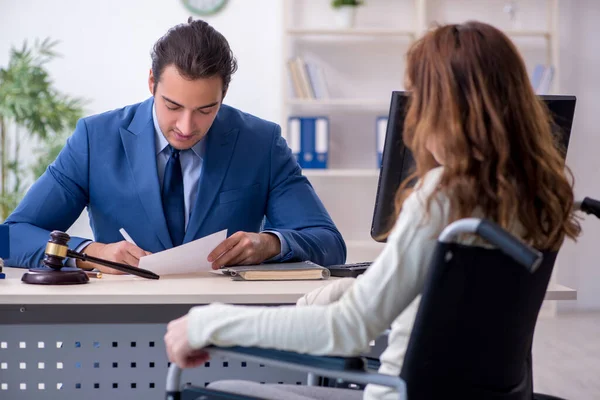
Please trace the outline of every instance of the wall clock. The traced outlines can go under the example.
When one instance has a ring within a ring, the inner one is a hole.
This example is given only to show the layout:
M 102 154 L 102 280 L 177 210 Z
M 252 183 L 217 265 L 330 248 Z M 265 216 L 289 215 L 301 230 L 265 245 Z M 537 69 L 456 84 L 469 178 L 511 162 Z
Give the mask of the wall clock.
M 218 12 L 227 4 L 227 0 L 181 0 L 186 8 L 193 13 L 198 15 L 205 16 L 216 14 Z

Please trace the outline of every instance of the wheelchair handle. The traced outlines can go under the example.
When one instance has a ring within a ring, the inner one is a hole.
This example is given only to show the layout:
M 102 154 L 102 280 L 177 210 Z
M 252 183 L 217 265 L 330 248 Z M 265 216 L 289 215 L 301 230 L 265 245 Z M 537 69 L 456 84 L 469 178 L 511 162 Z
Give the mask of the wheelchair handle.
M 494 223 L 486 220 L 474 218 L 466 218 L 454 222 L 444 229 L 438 239 L 441 243 L 448 243 L 453 241 L 458 235 L 467 233 L 476 234 L 483 238 L 525 267 L 531 273 L 535 272 L 540 265 L 543 259 L 542 253 L 524 243 Z
M 600 218 L 600 201 L 588 197 L 584 197 L 583 201 L 575 203 L 575 208 L 587 214 L 590 214 Z

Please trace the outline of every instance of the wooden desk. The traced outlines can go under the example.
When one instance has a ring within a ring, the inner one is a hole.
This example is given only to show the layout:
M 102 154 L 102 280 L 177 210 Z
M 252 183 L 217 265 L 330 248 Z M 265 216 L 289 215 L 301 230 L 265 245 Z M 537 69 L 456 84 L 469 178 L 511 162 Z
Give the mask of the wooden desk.
M 57 286 L 29 285 L 21 282 L 21 278 L 26 269 L 4 268 L 7 278 L 0 281 L 0 398 L 32 400 L 61 398 L 67 400 L 85 398 L 89 400 L 125 398 L 164 399 L 164 386 L 167 364 L 163 339 L 167 322 L 186 314 L 192 306 L 217 302 L 247 305 L 278 305 L 293 304 L 304 294 L 331 281 L 301 281 L 255 282 L 234 281 L 229 277 L 208 272 L 201 274 L 164 277 L 158 280 L 149 280 L 133 276 L 104 274 L 101 279 L 91 278 L 88 284 Z M 202 368 L 185 372 L 187 382 L 209 382 L 225 378 L 238 379 L 244 378 L 267 382 L 306 383 L 306 375 L 248 362 L 231 361 L 216 359 Z M 38 385 L 44 383 L 45 391 L 38 390 Z M 40 364 L 46 365 L 44 369 L 35 368 Z M 25 384 L 26 390 L 20 390 L 20 384 Z M 2 388 L 3 383 L 8 385 L 6 392 Z
M 327 284 L 334 279 L 315 281 L 288 281 L 254 282 L 234 281 L 228 277 L 208 272 L 191 275 L 177 275 L 164 277 L 159 280 L 149 280 L 133 276 L 104 274 L 102 279 L 90 278 L 90 282 L 82 285 L 50 286 L 24 284 L 20 281 L 22 274 L 27 270 L 14 268 L 4 268 L 8 278 L 0 281 L 0 317 L 4 323 L 13 324 L 82 323 L 164 323 L 185 313 L 193 306 L 217 302 L 233 304 L 256 305 L 275 305 L 294 304 L 303 294 Z M 567 287 L 551 283 L 546 294 L 546 300 L 573 300 L 577 298 L 577 292 Z
M 135 304 L 207 304 L 214 302 L 237 304 L 292 304 L 305 293 L 327 284 L 336 278 L 318 281 L 245 282 L 232 280 L 228 277 L 207 272 L 193 275 L 175 275 L 153 280 L 130 276 L 104 274 L 102 279 L 91 278 L 88 284 L 79 285 L 57 286 L 27 285 L 20 281 L 22 274 L 27 270 L 14 268 L 4 268 L 8 278 L 0 281 L 0 305 L 17 304 Z M 560 285 L 551 283 L 546 294 L 545 300 L 574 300 L 578 297 L 576 290 Z
M 191 275 L 172 275 L 155 281 L 133 276 L 104 274 L 101 279 L 91 278 L 88 284 L 56 286 L 23 284 L 20 277 L 28 270 L 16 268 L 4 268 L 7 278 L 0 281 L 0 321 L 5 324 L 108 323 L 165 323 L 186 313 L 192 306 L 219 302 L 233 304 L 256 305 L 278 305 L 293 304 L 304 294 L 314 289 L 327 284 L 334 279 L 313 281 L 286 281 L 256 282 L 234 281 L 229 277 L 208 272 Z
M 576 290 L 560 284 L 550 283 L 549 287 L 546 293 L 545 300 L 577 300 L 577 292 Z
M 90 278 L 90 283 L 78 285 L 52 286 L 23 284 L 20 280 L 26 269 L 12 268 L 4 268 L 7 278 L 0 281 L 0 305 L 11 304 L 92 304 L 208 304 L 214 302 L 238 304 L 294 304 L 303 294 L 329 283 L 334 279 L 313 281 L 286 281 L 256 282 L 234 281 L 229 277 L 208 272 L 191 275 L 179 275 L 167 276 L 155 281 L 133 276 L 103 274 L 102 279 Z
M 164 399 L 164 385 L 167 363 L 163 339 L 167 322 L 184 314 L 194 305 L 216 302 L 267 305 L 292 304 L 305 293 L 330 282 L 323 281 L 246 282 L 234 281 L 228 277 L 207 273 L 190 276 L 173 276 L 154 281 L 130 276 L 104 275 L 102 279 L 92 279 L 85 285 L 61 286 L 26 285 L 20 281 L 24 269 L 4 268 L 8 278 L 0 281 L 0 369 L 0 387 L 0 398 L 31 400 L 62 398 L 66 400 L 77 399 L 96 400 L 124 398 Z M 306 375 L 296 372 L 277 369 L 248 361 L 217 359 L 200 368 L 184 371 L 183 382 L 205 383 L 221 379 L 248 379 L 260 382 L 297 384 L 306 382 Z M 576 292 L 563 286 L 551 285 L 545 299 L 556 300 L 576 299 Z M 383 348 L 388 341 L 384 336 L 376 341 L 375 348 Z M 44 384 L 45 390 L 38 390 L 39 384 Z M 8 385 L 6 391 L 1 388 L 3 383 Z M 317 330 L 320 322 L 314 321 Z M 19 389 L 26 384 L 26 390 Z

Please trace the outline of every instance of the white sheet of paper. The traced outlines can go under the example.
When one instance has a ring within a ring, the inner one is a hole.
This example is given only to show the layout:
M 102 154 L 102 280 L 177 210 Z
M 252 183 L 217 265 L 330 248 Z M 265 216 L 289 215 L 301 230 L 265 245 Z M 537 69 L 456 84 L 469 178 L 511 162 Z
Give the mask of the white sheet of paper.
M 212 271 L 211 264 L 207 260 L 208 255 L 227 237 L 227 230 L 223 230 L 185 244 L 147 256 L 141 257 L 139 267 L 153 272 L 159 275 L 186 274 L 204 271 Z

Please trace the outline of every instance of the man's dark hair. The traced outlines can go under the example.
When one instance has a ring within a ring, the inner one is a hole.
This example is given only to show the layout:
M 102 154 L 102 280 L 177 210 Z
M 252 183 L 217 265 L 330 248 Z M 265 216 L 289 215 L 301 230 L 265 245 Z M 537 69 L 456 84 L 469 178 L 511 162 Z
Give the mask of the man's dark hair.
M 162 73 L 167 66 L 174 65 L 182 76 L 192 80 L 221 76 L 223 84 L 223 94 L 227 91 L 232 76 L 237 69 L 237 62 L 224 36 L 203 20 L 194 20 L 190 17 L 187 23 L 178 25 L 172 28 L 155 43 L 151 54 L 152 62 L 152 70 L 155 80 L 154 93 Z

